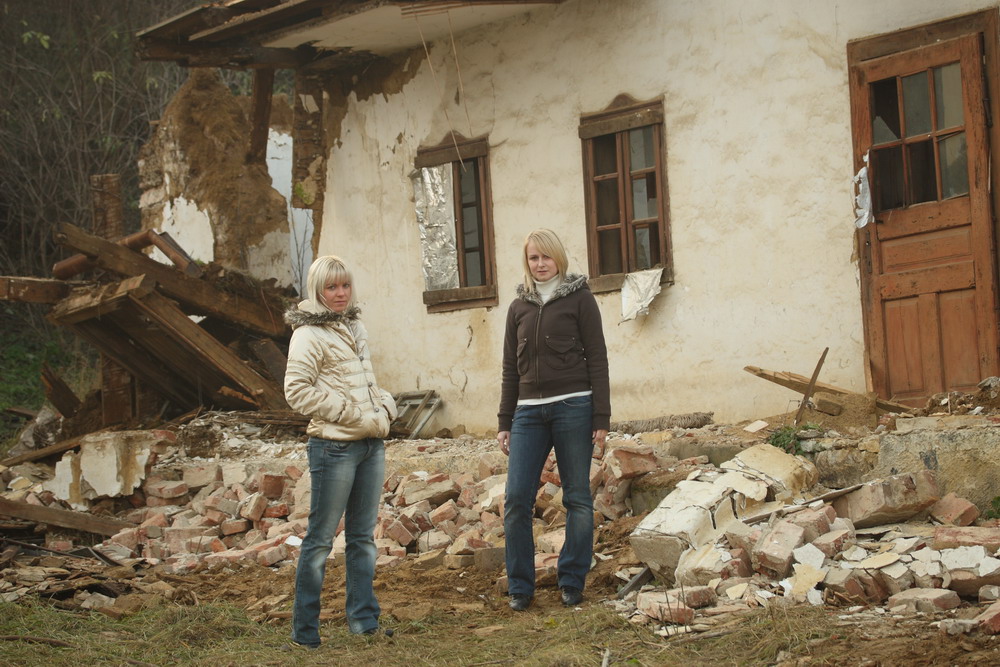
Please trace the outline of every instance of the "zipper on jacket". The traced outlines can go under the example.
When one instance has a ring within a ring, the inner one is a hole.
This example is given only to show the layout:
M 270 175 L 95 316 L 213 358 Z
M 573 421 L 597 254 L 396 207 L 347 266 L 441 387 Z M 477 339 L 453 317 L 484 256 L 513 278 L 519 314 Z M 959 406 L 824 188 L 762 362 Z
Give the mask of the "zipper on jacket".
M 535 378 L 534 383 L 537 389 L 540 381 L 539 374 L 539 361 L 540 357 L 539 348 L 539 332 L 544 303 L 538 306 L 539 311 L 536 320 L 534 335 L 534 362 Z

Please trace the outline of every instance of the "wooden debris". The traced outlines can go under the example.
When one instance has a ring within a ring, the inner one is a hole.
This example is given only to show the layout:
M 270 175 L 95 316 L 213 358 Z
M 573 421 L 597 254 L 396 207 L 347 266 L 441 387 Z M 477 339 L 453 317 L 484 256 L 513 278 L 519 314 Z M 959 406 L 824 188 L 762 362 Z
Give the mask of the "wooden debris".
M 26 519 L 52 525 L 108 536 L 114 535 L 126 528 L 135 526 L 130 523 L 108 517 L 103 517 L 67 510 L 16 502 L 0 497 L 0 515 Z
M 73 284 L 60 280 L 26 277 L 0 276 L 0 301 L 8 301 L 29 303 L 52 304 L 64 299 L 71 291 Z
M 65 417 L 71 417 L 75 415 L 81 404 L 80 400 L 65 382 L 47 363 L 43 363 L 41 371 L 41 378 L 46 397 L 59 412 Z
M 794 420 L 793 424 L 798 425 L 801 421 L 802 414 L 809 403 L 816 386 L 819 374 L 829 350 L 828 346 L 823 351 L 807 387 L 805 391 Z
M 801 393 L 805 392 L 809 385 L 809 379 L 797 374 L 785 371 L 773 371 L 754 366 L 748 364 L 744 370 L 758 377 L 775 383 Z M 897 403 L 880 398 L 876 398 L 876 406 L 887 412 L 909 413 L 913 408 Z M 816 382 L 815 390 L 842 395 L 854 394 L 854 392 L 821 382 Z
M 52 445 L 2 460 L 0 464 L 8 467 L 27 462 L 43 459 L 51 456 L 55 456 L 79 447 L 82 437 L 76 437 L 58 442 Z

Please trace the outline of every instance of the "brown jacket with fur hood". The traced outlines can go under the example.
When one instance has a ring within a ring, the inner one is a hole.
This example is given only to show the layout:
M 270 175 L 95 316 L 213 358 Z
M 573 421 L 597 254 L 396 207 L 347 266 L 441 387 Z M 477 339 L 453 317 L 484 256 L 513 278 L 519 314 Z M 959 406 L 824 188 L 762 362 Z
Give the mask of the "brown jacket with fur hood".
M 528 292 L 523 285 L 518 285 L 516 298 L 510 305 L 507 316 L 503 353 L 501 398 L 498 416 L 499 431 L 510 431 L 517 400 L 543 398 L 591 390 L 593 410 L 592 429 L 608 429 L 611 415 L 608 359 L 600 311 L 583 275 L 569 273 L 544 305 L 537 292 Z
M 335 441 L 350 441 L 368 438 L 383 438 L 388 435 L 390 422 L 396 417 L 396 407 L 392 395 L 378 387 L 369 354 L 366 328 L 358 318 L 360 311 L 353 307 L 341 315 L 307 299 L 285 314 L 285 321 L 294 328 L 290 343 L 284 386 L 285 396 L 291 408 L 312 418 L 306 430 L 308 435 Z

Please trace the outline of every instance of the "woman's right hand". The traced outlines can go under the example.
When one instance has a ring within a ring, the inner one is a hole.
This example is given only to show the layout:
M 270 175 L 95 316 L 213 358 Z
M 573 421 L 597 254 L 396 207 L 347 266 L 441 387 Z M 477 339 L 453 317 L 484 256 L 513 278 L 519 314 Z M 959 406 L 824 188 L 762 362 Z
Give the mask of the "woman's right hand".
M 509 456 L 509 449 L 510 431 L 499 431 L 497 437 L 501 450 L 504 454 Z

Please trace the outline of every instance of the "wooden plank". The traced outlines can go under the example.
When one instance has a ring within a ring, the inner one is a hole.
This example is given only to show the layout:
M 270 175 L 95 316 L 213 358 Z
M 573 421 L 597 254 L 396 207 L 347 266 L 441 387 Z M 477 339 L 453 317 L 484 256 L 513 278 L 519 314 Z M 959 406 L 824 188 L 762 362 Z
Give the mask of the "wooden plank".
M 102 268 L 127 276 L 147 275 L 154 279 L 164 293 L 191 308 L 196 314 L 211 315 L 273 337 L 284 337 L 288 335 L 288 330 L 282 318 L 282 307 L 278 304 L 270 304 L 264 299 L 253 300 L 224 292 L 203 281 L 186 275 L 171 267 L 159 263 L 129 249 L 86 233 L 74 225 L 62 224 L 55 235 L 56 241 L 93 257 Z
M 247 157 L 247 164 L 264 164 L 265 161 L 270 122 L 270 114 L 275 74 L 275 70 L 271 68 L 261 68 L 255 70 L 253 74 L 251 109 L 251 131 Z
M 43 459 L 63 453 L 79 447 L 82 436 L 61 441 L 46 447 L 38 449 L 0 461 L 0 465 L 9 467 L 21 463 Z
M 75 254 L 70 257 L 55 263 L 52 268 L 53 277 L 62 279 L 68 279 L 80 273 L 96 268 L 98 264 L 84 254 Z M 152 242 L 149 229 L 119 238 L 116 243 L 135 250 L 139 250 L 148 247 Z
M 884 274 L 878 278 L 880 296 L 886 301 L 932 293 L 954 291 L 970 288 L 976 285 L 974 264 L 971 260 L 930 268 Z
M 423 291 L 423 303 L 429 306 L 459 300 L 486 299 L 495 299 L 497 295 L 496 285 L 484 285 L 486 286 L 465 287 L 437 290 Z
M 273 384 L 264 379 L 245 364 L 238 356 L 192 321 L 176 306 L 155 291 L 143 297 L 133 301 L 146 315 L 153 319 L 167 332 L 176 339 L 183 339 L 191 349 L 201 355 L 207 365 L 215 368 L 229 378 L 256 401 L 259 407 L 267 409 L 287 409 L 287 404 L 281 391 Z
M 0 301 L 6 301 L 30 303 L 53 304 L 63 299 L 70 294 L 72 287 L 70 283 L 59 280 L 40 278 L 8 276 L 0 276 Z
M 797 425 L 800 423 L 802 415 L 814 392 L 818 378 L 820 372 L 829 350 L 827 346 L 822 353 L 804 394 L 795 418 L 793 424 Z
M 808 387 L 809 379 L 801 375 L 785 371 L 781 372 L 764 369 L 752 365 L 744 366 L 744 370 L 758 377 L 775 383 L 803 394 Z M 876 405 L 881 409 L 891 412 L 910 412 L 909 407 L 876 397 Z M 816 382 L 815 390 L 834 394 L 847 395 L 857 393 L 821 382 Z
M 88 320 L 101 318 L 115 311 L 128 303 L 129 294 L 133 294 L 140 297 L 151 292 L 155 287 L 155 281 L 143 275 L 139 275 L 116 283 L 101 286 L 91 290 L 79 290 L 57 304 L 48 315 L 48 319 L 58 324 L 69 325 Z
M 66 383 L 47 363 L 43 363 L 41 370 L 41 378 L 45 394 L 47 398 L 63 417 L 73 417 L 80 407 L 81 401 Z
M 135 524 L 116 519 L 49 507 L 39 506 L 16 502 L 0 497 L 0 515 L 23 519 L 96 534 L 111 536 L 126 528 L 135 527 Z
M 272 339 L 266 338 L 253 341 L 249 346 L 251 350 L 264 365 L 272 379 L 282 388 L 284 384 L 284 378 L 287 366 L 287 358 Z

